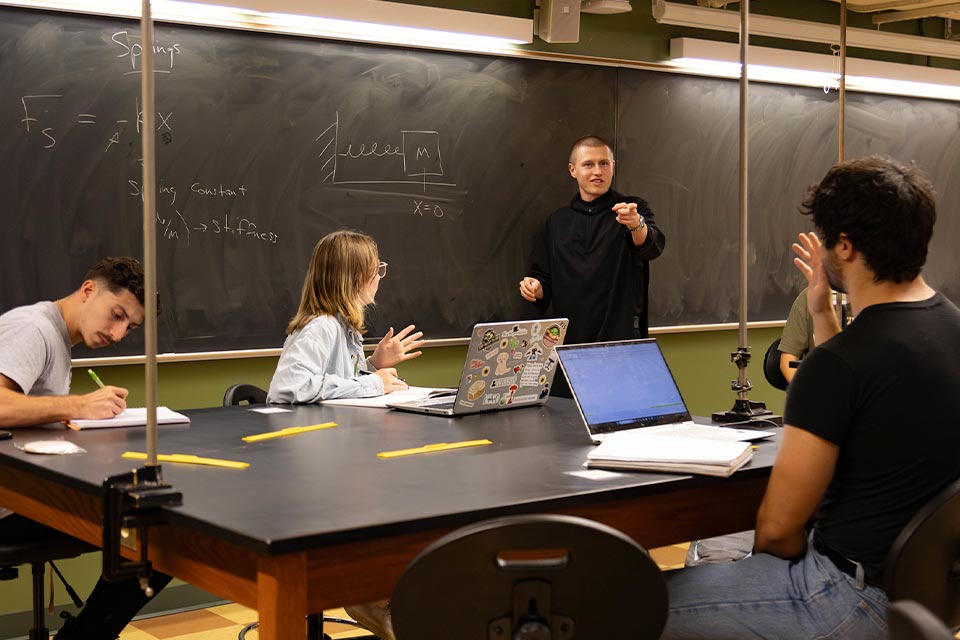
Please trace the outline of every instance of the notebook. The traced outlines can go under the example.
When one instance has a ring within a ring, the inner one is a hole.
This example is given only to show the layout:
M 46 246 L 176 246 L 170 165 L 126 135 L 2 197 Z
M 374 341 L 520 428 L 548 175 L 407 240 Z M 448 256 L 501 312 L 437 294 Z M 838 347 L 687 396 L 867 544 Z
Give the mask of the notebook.
M 542 404 L 546 401 L 558 366 L 555 347 L 563 343 L 568 324 L 567 318 L 509 322 L 481 323 L 474 326 L 457 390 L 448 396 L 396 403 L 388 402 L 386 406 L 396 409 L 438 415 L 452 416 Z
M 147 421 L 147 408 L 133 408 L 129 407 L 124 411 L 112 418 L 100 419 L 73 419 L 66 423 L 68 427 L 77 430 L 97 428 L 106 428 L 136 426 L 145 426 Z M 158 425 L 191 422 L 188 416 L 159 405 L 156 409 L 156 419 Z
M 635 429 L 629 432 L 621 432 L 617 437 L 608 438 L 588 453 L 586 464 L 588 468 L 627 470 L 660 471 L 674 473 L 691 473 L 724 477 L 728 477 L 748 462 L 753 457 L 750 442 L 720 440 L 649 433 L 650 429 Z
M 557 347 L 556 352 L 591 440 L 596 443 L 640 429 L 644 432 L 731 441 L 752 441 L 772 436 L 774 432 L 700 425 L 694 423 L 672 374 L 655 339 L 568 345 Z

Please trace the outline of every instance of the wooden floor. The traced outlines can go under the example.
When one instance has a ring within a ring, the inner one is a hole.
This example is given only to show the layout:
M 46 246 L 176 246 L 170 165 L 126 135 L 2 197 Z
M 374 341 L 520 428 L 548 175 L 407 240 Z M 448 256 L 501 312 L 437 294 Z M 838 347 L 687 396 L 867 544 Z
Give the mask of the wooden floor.
M 131 623 L 121 634 L 121 640 L 236 640 L 241 630 L 246 626 L 257 619 L 257 612 L 237 604 L 228 604 L 209 608 L 137 620 Z M 348 638 L 367 635 L 363 630 L 348 626 L 327 623 L 323 630 L 334 639 Z M 348 617 L 341 608 L 326 613 L 335 617 Z M 246 640 L 258 640 L 258 630 L 254 629 L 247 633 Z
M 220 606 L 136 620 L 121 633 L 120 640 L 236 640 L 241 630 L 257 619 L 257 612 L 237 604 L 228 604 Z M 652 550 L 651 554 L 663 570 L 682 568 L 688 544 L 681 544 Z M 324 630 L 333 640 L 365 635 L 364 631 L 344 625 L 326 624 Z M 326 616 L 347 617 L 342 609 L 326 612 Z M 257 630 L 250 630 L 246 636 L 246 640 L 259 640 Z

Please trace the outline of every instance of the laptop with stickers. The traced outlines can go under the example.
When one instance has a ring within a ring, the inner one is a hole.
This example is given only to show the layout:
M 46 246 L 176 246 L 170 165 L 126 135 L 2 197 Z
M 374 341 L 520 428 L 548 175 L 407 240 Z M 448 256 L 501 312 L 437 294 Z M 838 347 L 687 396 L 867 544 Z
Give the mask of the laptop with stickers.
M 655 339 L 644 339 L 615 342 L 567 345 L 556 348 L 556 352 L 591 440 L 596 443 L 639 429 L 645 432 L 733 441 L 757 440 L 772 436 L 774 432 L 702 425 L 694 423 L 672 374 Z
M 388 407 L 400 410 L 439 415 L 452 416 L 542 404 L 546 402 L 558 365 L 554 347 L 563 343 L 568 324 L 567 318 L 548 319 L 511 322 L 481 323 L 474 326 L 456 393 L 443 397 L 396 403 L 386 403 Z

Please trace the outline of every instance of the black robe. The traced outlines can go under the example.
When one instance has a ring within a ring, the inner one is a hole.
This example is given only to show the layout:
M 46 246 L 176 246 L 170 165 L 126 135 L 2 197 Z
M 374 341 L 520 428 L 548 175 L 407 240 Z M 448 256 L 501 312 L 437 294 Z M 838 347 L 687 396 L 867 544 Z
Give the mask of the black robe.
M 548 219 L 541 234 L 536 238 L 530 275 L 540 281 L 545 296 L 537 304 L 541 313 L 569 318 L 570 322 L 565 342 L 572 343 L 620 340 L 646 336 L 648 261 L 661 255 L 665 242 L 665 236 L 656 225 L 653 213 L 643 199 L 623 195 L 612 190 L 588 204 L 577 195 L 569 206 L 557 210 Z M 647 238 L 641 247 L 635 247 L 629 230 L 618 222 L 611 207 L 619 202 L 636 203 L 648 227 Z

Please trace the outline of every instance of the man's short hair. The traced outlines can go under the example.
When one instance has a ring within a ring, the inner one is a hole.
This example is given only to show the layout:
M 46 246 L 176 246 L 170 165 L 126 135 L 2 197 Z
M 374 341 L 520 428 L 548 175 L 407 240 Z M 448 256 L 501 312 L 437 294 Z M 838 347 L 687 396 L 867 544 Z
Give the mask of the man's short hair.
M 144 272 L 140 263 L 135 259 L 128 257 L 108 257 L 99 261 L 89 269 L 85 276 L 85 280 L 93 280 L 105 284 L 108 290 L 114 294 L 119 294 L 125 289 L 130 291 L 142 306 L 144 303 Z M 158 297 L 158 312 L 159 310 L 159 295 Z
M 831 168 L 821 182 L 810 187 L 801 206 L 801 212 L 812 215 L 814 224 L 826 248 L 833 248 L 842 232 L 863 256 L 876 281 L 906 282 L 918 277 L 925 262 L 936 219 L 935 193 L 932 184 L 914 163 L 907 165 L 886 156 L 873 155 L 842 162 Z
M 577 151 L 581 147 L 605 147 L 610 150 L 611 160 L 613 159 L 613 147 L 605 140 L 599 136 L 591 134 L 577 139 L 571 146 L 568 163 L 570 164 L 574 164 L 574 157 Z

